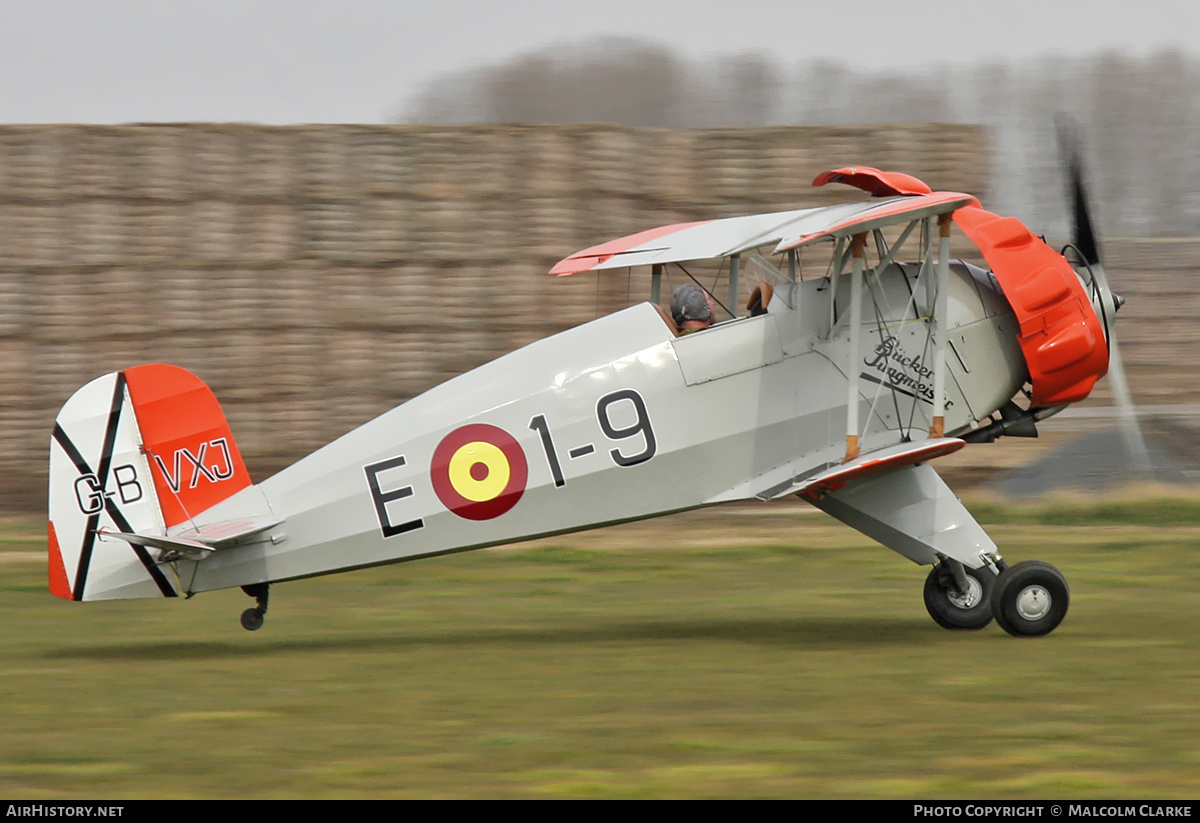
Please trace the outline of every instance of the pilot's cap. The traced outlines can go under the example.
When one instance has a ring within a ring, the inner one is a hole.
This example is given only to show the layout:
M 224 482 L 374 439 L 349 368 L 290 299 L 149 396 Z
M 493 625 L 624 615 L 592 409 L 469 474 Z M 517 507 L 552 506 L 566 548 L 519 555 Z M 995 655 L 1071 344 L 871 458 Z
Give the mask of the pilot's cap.
M 672 295 L 670 302 L 670 310 L 676 325 L 680 325 L 689 320 L 709 320 L 711 316 L 711 310 L 707 296 L 702 288 L 692 283 L 686 283 L 677 288 Z

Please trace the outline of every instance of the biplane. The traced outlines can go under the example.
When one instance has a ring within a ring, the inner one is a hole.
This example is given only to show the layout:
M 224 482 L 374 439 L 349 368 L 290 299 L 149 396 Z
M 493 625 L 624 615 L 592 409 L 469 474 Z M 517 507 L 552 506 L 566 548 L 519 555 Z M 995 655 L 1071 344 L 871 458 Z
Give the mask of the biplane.
M 518 541 L 736 501 L 801 498 L 916 563 L 930 566 L 923 597 L 932 619 L 947 629 L 981 629 L 994 619 L 1012 635 L 1044 635 L 1061 624 L 1070 593 L 1062 573 L 1040 561 L 1006 564 L 995 544 L 934 470 L 932 461 L 974 443 L 1035 434 L 1037 422 L 1084 398 L 1109 367 L 1113 316 L 1121 302 L 1107 287 L 1084 208 L 1075 265 L 1016 220 L 987 212 L 971 194 L 936 191 L 914 177 L 863 166 L 823 172 L 813 185 L 846 184 L 859 194 L 844 204 L 660 227 L 584 249 L 553 266 L 557 276 L 648 266 L 651 299 L 518 349 L 407 401 L 259 483 L 252 482 L 219 403 L 201 379 L 179 367 L 151 363 L 104 375 L 81 388 L 62 406 L 50 441 L 49 572 L 51 592 L 70 600 L 181 596 L 238 586 L 257 601 L 240 619 L 249 631 L 263 625 L 270 584 Z M 700 260 L 719 261 L 729 280 L 728 318 L 686 335 L 661 307 L 664 275 Z M 988 268 L 949 258 L 953 226 L 977 246 Z M 800 250 L 824 247 L 830 264 L 820 276 L 802 276 Z M 745 311 L 735 301 L 748 277 L 756 281 Z

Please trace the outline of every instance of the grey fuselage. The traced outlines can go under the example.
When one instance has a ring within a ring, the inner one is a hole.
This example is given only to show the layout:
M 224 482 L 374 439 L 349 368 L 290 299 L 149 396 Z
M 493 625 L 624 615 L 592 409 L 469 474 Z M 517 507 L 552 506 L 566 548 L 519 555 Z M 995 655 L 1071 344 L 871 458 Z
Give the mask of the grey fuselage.
M 269 511 L 285 521 L 279 529 L 196 562 L 179 560 L 180 578 L 189 592 L 290 579 L 480 547 L 653 516 L 728 501 L 776 496 L 794 481 L 842 461 L 845 449 L 848 379 L 857 380 L 861 447 L 866 451 L 925 436 L 933 416 L 931 302 L 917 265 L 893 264 L 864 278 L 860 358 L 849 364 L 849 277 L 777 284 L 767 314 L 730 320 L 678 338 L 651 304 L 642 303 L 539 341 L 461 375 L 368 422 L 267 480 L 228 499 L 198 518 L 200 524 Z M 961 262 L 950 265 L 945 428 L 947 435 L 969 431 L 1012 398 L 1028 378 L 1012 311 L 986 272 Z M 434 487 L 434 451 L 452 433 L 472 423 L 497 427 L 517 442 L 528 474 L 516 503 L 499 515 L 474 520 L 453 512 Z

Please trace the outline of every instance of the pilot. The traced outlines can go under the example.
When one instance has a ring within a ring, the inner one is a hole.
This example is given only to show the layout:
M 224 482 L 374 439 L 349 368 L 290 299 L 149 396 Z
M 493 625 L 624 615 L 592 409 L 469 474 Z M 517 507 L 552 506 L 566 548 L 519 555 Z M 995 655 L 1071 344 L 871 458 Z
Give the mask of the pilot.
M 714 317 L 715 303 L 711 295 L 695 284 L 685 283 L 675 290 L 671 297 L 670 304 L 671 315 L 681 334 L 686 334 L 705 329 L 712 325 Z

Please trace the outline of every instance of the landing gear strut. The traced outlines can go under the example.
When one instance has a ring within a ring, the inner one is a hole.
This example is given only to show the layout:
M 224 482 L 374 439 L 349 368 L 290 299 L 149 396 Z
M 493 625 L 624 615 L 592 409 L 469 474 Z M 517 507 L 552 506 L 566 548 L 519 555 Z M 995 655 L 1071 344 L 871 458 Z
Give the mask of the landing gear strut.
M 258 606 L 247 609 L 241 614 L 240 621 L 243 628 L 249 631 L 255 631 L 262 627 L 268 607 L 269 591 L 269 583 L 261 583 L 241 587 L 246 594 L 256 599 Z

